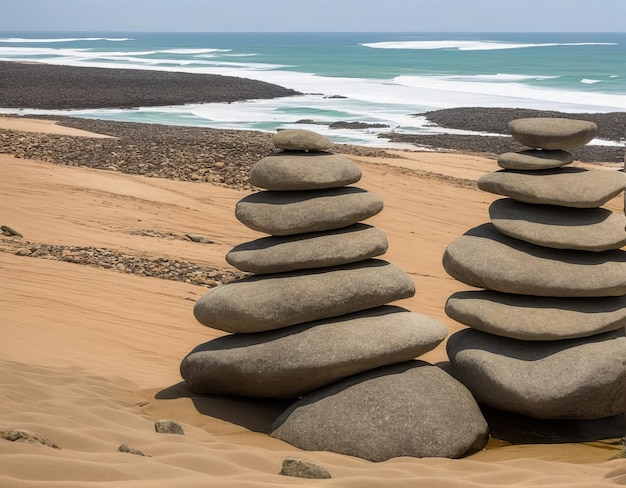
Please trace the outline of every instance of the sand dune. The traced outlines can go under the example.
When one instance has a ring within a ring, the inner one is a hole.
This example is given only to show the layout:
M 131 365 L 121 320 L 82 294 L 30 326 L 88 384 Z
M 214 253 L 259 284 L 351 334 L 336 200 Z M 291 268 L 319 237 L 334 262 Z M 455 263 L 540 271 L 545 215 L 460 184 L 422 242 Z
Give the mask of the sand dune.
M 0 293 L 2 333 L 0 352 L 0 428 L 22 428 L 42 435 L 62 448 L 0 440 L 0 487 L 90 487 L 303 486 L 312 481 L 278 476 L 283 458 L 290 456 L 312 461 L 330 470 L 333 479 L 313 482 L 317 485 L 348 487 L 470 487 L 495 486 L 607 487 L 626 484 L 626 460 L 617 457 L 622 446 L 614 439 L 582 444 L 518 444 L 493 441 L 486 450 L 461 460 L 400 458 L 377 464 L 328 452 L 303 452 L 262 433 L 285 405 L 190 395 L 181 387 L 178 364 L 192 347 L 223 333 L 198 325 L 191 312 L 194 301 L 206 291 L 206 287 L 55 260 L 15 255 L 16 250 L 35 242 L 63 246 L 92 246 L 150 258 L 170 257 L 227 270 L 224 255 L 233 245 L 260 236 L 235 220 L 234 205 L 245 193 L 204 183 L 180 182 L 17 159 L 0 155 L 0 223 L 17 229 L 24 237 L 0 237 Z M 495 197 L 477 190 L 471 181 L 496 167 L 493 161 L 469 155 L 403 152 L 404 159 L 354 158 L 365 174 L 358 186 L 380 193 L 386 203 L 383 212 L 369 221 L 387 233 L 391 247 L 384 258 L 408 272 L 416 283 L 417 295 L 401 304 L 442 321 L 452 333 L 462 327 L 444 316 L 445 298 L 464 287 L 447 275 L 440 264 L 444 248 L 465 230 L 488 220 L 487 207 Z M 155 433 L 154 420 L 171 417 L 185 427 L 185 436 Z M 188 233 L 202 234 L 215 243 L 202 245 L 182 238 Z M 432 362 L 446 360 L 443 344 L 423 358 Z M 122 443 L 140 450 L 152 457 L 115 452 Z M 624 198 L 618 197 L 607 206 L 621 213 Z

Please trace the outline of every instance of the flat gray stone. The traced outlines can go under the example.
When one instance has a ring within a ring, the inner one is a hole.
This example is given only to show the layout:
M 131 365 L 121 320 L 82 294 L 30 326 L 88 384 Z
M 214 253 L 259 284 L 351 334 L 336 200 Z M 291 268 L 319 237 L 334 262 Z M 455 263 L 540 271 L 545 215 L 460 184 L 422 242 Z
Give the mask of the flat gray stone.
M 172 434 L 181 435 L 185 435 L 183 427 L 175 421 L 170 419 L 162 419 L 155 422 L 154 426 L 157 433 Z
M 248 277 L 213 289 L 198 299 L 194 307 L 194 314 L 197 320 L 204 325 L 229 332 L 258 332 L 341 315 L 383 305 L 393 301 L 414 296 L 415 286 L 410 277 L 399 268 L 385 261 L 372 259 L 336 267 Z
M 347 158 L 341 155 L 329 153 L 317 152 L 302 153 L 296 152 L 282 152 L 265 157 L 253 165 L 250 174 L 250 183 L 254 186 L 275 191 L 288 191 L 311 190 L 340 187 L 358 182 L 363 174 L 357 165 Z
M 536 204 L 547 204 L 581 208 L 591 208 L 600 207 L 623 191 L 626 186 L 626 174 L 613 170 L 588 170 L 580 168 L 563 168 L 523 172 L 519 171 L 502 170 L 486 174 L 479 178 L 478 186 L 481 190 L 509 197 L 522 202 Z
M 538 117 L 513 120 L 507 125 L 512 137 L 525 146 L 550 150 L 568 150 L 583 146 L 589 142 L 595 137 L 597 130 L 596 124 L 588 121 L 560 118 L 544 118 Z
M 558 341 L 531 342 L 505 338 L 469 329 L 465 329 L 451 336 L 446 344 L 453 374 L 473 393 L 478 402 L 492 407 L 541 419 L 596 419 L 621 414 L 626 410 L 626 340 L 623 329 L 583 338 Z
M 574 158 L 573 154 L 567 151 L 557 150 L 538 150 L 532 149 L 519 152 L 509 152 L 501 154 L 497 157 L 497 162 L 499 166 L 505 169 L 522 170 L 534 170 L 556 168 L 564 166 L 573 162 Z
M 577 208 L 523 203 L 510 199 L 501 199 L 492 203 L 489 209 L 492 224 L 502 233 L 508 236 L 541 246 L 562 249 L 573 249 L 597 252 L 618 249 L 626 246 L 626 217 L 603 208 Z
M 284 459 L 281 468 L 280 475 L 287 476 L 310 479 L 331 479 L 331 474 L 324 468 L 314 463 L 289 457 Z
M 383 201 L 379 195 L 356 187 L 343 187 L 332 189 L 288 192 L 262 191 L 243 198 L 236 205 L 235 214 L 238 220 L 251 229 L 273 235 L 281 236 L 331 230 L 349 226 L 376 215 L 383 209 Z
M 286 129 L 277 131 L 273 136 L 272 140 L 275 147 L 286 150 L 303 151 L 325 151 L 331 149 L 333 145 L 332 141 L 326 137 L 313 131 L 298 129 Z
M 470 230 L 451 243 L 444 252 L 443 265 L 448 274 L 460 281 L 471 286 L 509 293 L 544 296 L 567 297 L 621 296 L 626 294 L 626 251 L 618 250 L 595 253 L 571 250 L 559 250 L 538 246 L 508 237 L 497 231 L 492 224 L 484 224 Z
M 488 291 L 463 291 L 451 295 L 445 304 L 445 312 L 452 319 L 477 330 L 500 336 L 529 341 L 549 341 L 584 337 L 622 328 L 626 326 L 626 296 L 614 297 L 572 298 L 543 297 L 527 295 L 520 295 Z
M 355 224 L 355 225 L 336 230 L 316 233 L 300 234 L 293 236 L 275 236 L 262 238 L 236 246 L 226 256 L 226 261 L 233 266 L 240 270 L 257 274 L 276 273 L 295 270 L 336 266 L 368 259 L 386 253 L 388 242 L 385 233 L 379 229 L 365 224 Z
M 271 427 L 270 435 L 305 450 L 331 451 L 378 462 L 398 457 L 437 457 L 458 458 L 470 452 L 482 449 L 487 441 L 488 427 L 474 399 L 467 389 L 442 370 L 422 361 L 410 361 L 380 368 L 350 377 L 306 395 L 281 414 Z
M 227 335 L 198 346 L 182 360 L 180 371 L 190 390 L 196 393 L 257 397 L 294 398 L 343 378 L 384 365 L 410 360 L 436 347 L 447 335 L 447 328 L 437 321 L 396 306 L 383 306 L 342 316 L 259 333 Z

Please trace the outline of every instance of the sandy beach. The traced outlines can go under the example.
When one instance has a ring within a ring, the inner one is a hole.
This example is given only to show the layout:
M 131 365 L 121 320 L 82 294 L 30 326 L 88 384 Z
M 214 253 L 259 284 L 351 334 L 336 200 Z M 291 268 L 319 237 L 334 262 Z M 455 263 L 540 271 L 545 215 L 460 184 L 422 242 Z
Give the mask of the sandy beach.
M 10 226 L 23 236 L 0 236 L 2 335 L 0 343 L 0 429 L 23 429 L 39 434 L 61 448 L 0 440 L 0 487 L 193 487 L 198 486 L 253 487 L 318 485 L 348 487 L 420 487 L 543 486 L 569 488 L 626 486 L 626 460 L 620 456 L 622 446 L 619 438 L 597 439 L 589 442 L 517 441 L 493 438 L 485 450 L 460 460 L 397 458 L 379 464 L 328 452 L 304 452 L 263 433 L 285 407 L 285 403 L 195 396 L 185 390 L 178 370 L 181 359 L 196 345 L 224 334 L 198 324 L 192 314 L 193 303 L 210 288 L 237 277 L 237 272 L 226 263 L 223 256 L 235 245 L 261 236 L 235 219 L 234 204 L 252 190 L 244 182 L 247 166 L 228 179 L 229 158 L 221 169 L 191 178 L 139 169 L 133 172 L 118 163 L 96 168 L 25 154 L 0 153 L 0 225 Z M 417 294 L 396 304 L 439 320 L 453 333 L 463 327 L 443 314 L 447 296 L 465 287 L 446 274 L 440 260 L 447 245 L 471 227 L 488 221 L 487 207 L 497 196 L 479 191 L 474 183 L 480 176 L 497 168 L 494 158 L 475 153 L 347 150 L 348 156 L 360 166 L 364 176 L 358 186 L 381 194 L 386 208 L 368 221 L 388 234 L 389 249 L 384 258 L 407 272 L 415 282 Z M 20 140 L 97 146 L 116 140 L 115 134 L 68 127 L 40 119 L 0 117 L 0 133 L 6 146 Z M 314 481 L 278 475 L 286 456 L 311 461 L 328 469 L 333 479 Z M 183 425 L 185 435 L 155 433 L 154 422 L 167 417 Z M 420 358 L 435 363 L 446 360 L 445 343 Z M 260 145 L 248 149 L 250 165 L 272 148 Z M 605 207 L 623 213 L 622 194 Z M 150 457 L 116 451 L 124 443 Z M 192 242 L 187 234 L 205 235 L 209 243 Z M 202 272 L 193 276 L 179 271 L 187 265 Z M 611 171 L 618 167 L 614 163 L 594 166 Z M 109 255 L 110 261 L 89 259 L 94 256 Z

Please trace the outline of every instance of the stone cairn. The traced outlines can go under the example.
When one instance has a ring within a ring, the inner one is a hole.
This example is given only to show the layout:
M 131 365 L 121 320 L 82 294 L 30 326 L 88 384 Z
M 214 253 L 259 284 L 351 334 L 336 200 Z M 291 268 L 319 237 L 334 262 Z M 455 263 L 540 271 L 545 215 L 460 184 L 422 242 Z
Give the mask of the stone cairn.
M 272 424 L 269 434 L 305 450 L 326 450 L 378 461 L 400 456 L 459 457 L 486 444 L 487 425 L 473 397 L 465 387 L 438 367 L 413 359 L 437 346 L 447 335 L 447 328 L 439 322 L 388 303 L 413 296 L 416 290 L 410 277 L 394 265 L 376 258 L 386 252 L 388 244 L 383 231 L 360 222 L 382 211 L 383 202 L 377 194 L 350 185 L 360 180 L 362 171 L 346 157 L 328 152 L 333 142 L 317 133 L 301 130 L 281 130 L 272 137 L 279 151 L 255 163 L 250 173 L 251 185 L 264 189 L 238 201 L 235 216 L 249 228 L 271 235 L 236 246 L 225 257 L 232 266 L 254 275 L 216 288 L 202 296 L 194 305 L 194 315 L 201 324 L 231 333 L 198 346 L 183 359 L 180 370 L 190 390 L 194 393 L 294 399 L 294 403 Z
M 568 167 L 574 158 L 569 150 L 586 145 L 596 134 L 596 124 L 584 121 L 554 118 L 516 119 L 509 124 L 509 131 L 516 140 L 533 149 L 499 155 L 498 164 L 503 169 L 484 175 L 477 183 L 481 190 L 509 197 L 495 201 L 489 208 L 491 222 L 472 229 L 451 243 L 444 253 L 443 264 L 448 274 L 465 284 L 484 289 L 454 293 L 447 301 L 446 312 L 449 317 L 470 327 L 451 336 L 447 346 L 452 374 L 464 384 L 481 404 L 538 419 L 589 419 L 612 418 L 613 425 L 621 424 L 626 407 L 626 249 L 626 217 L 600 207 L 626 188 L 626 175 L 621 171 Z

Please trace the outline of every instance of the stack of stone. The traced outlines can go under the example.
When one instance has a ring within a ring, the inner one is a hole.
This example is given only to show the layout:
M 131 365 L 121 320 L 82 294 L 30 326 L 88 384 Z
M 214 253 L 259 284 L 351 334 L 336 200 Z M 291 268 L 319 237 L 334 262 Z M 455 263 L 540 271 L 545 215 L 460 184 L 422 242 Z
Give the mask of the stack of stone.
M 466 284 L 483 289 L 452 294 L 446 305 L 446 314 L 469 328 L 452 335 L 447 344 L 453 375 L 468 387 L 480 403 L 499 409 L 541 419 L 595 419 L 622 415 L 626 409 L 626 249 L 626 217 L 600 207 L 622 192 L 626 185 L 626 175 L 621 171 L 567 167 L 574 159 L 569 150 L 585 145 L 595 136 L 596 126 L 590 122 L 553 118 L 512 120 L 508 128 L 516 140 L 533 149 L 500 155 L 498 165 L 503 169 L 483 176 L 478 182 L 479 189 L 508 197 L 494 202 L 489 209 L 491 222 L 472 229 L 449 245 L 443 257 L 444 267 L 451 276 Z
M 447 336 L 447 329 L 440 322 L 387 303 L 412 296 L 416 292 L 411 278 L 393 264 L 373 258 L 387 252 L 387 238 L 381 230 L 359 222 L 380 213 L 384 204 L 377 194 L 350 185 L 362 178 L 359 168 L 347 158 L 328 152 L 332 141 L 316 133 L 302 130 L 283 130 L 273 136 L 274 145 L 282 150 L 255 163 L 250 174 L 251 185 L 265 189 L 241 199 L 236 206 L 236 217 L 249 228 L 271 235 L 236 246 L 225 256 L 230 265 L 254 275 L 219 287 L 202 296 L 193 307 L 197 320 L 204 325 L 232 333 L 196 347 L 181 363 L 181 374 L 194 393 L 298 399 L 272 426 L 271 435 L 306 450 L 329 450 L 377 461 L 399 456 L 438 456 L 457 457 L 484 445 L 486 424 L 471 394 L 460 383 L 436 367 L 413 359 L 437 346 Z M 454 425 L 462 417 L 463 426 Z M 447 436 L 438 430 L 448 428 Z

